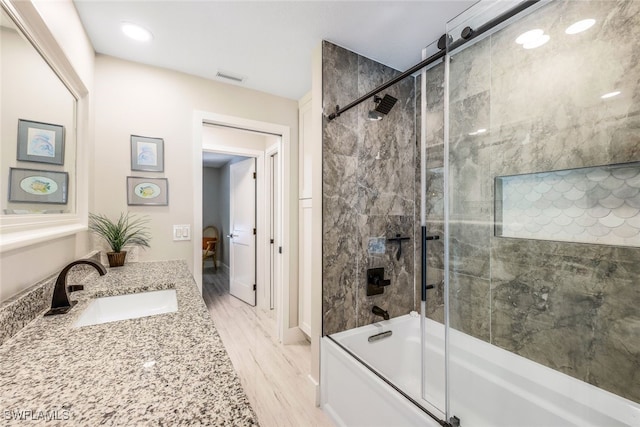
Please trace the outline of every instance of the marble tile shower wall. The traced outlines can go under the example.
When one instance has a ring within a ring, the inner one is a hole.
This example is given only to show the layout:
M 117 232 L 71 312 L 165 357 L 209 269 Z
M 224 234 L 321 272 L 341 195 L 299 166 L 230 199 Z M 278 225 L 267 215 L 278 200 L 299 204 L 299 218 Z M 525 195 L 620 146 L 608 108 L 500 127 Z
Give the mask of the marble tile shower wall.
M 640 248 L 596 244 L 507 238 L 494 236 L 494 179 L 499 176 L 537 173 L 640 161 L 640 1 L 556 1 L 451 57 L 450 76 L 450 249 L 451 326 L 491 343 L 629 399 L 640 402 L 640 342 L 636 337 L 640 326 L 640 264 Z M 429 188 L 432 228 L 439 228 L 442 173 L 438 150 L 438 134 L 431 138 L 428 176 L 433 177 Z M 514 42 L 518 35 L 538 27 L 552 38 L 541 48 L 526 50 Z M 595 18 L 597 25 L 585 32 L 570 36 L 563 31 L 571 24 L 584 18 Z M 429 257 L 429 266 L 443 268 L 438 254 Z M 602 100 L 599 95 L 620 89 L 620 96 Z M 435 68 L 432 89 L 427 98 L 438 94 Z M 429 314 L 438 318 L 437 304 Z
M 415 292 L 414 277 L 415 187 L 415 84 L 411 77 L 383 92 L 399 99 L 389 114 L 379 122 L 367 121 L 367 114 L 374 102 L 366 102 L 328 123 L 326 116 L 337 105 L 344 105 L 396 76 L 400 72 L 328 42 L 323 42 L 323 103 L 326 114 L 323 124 L 323 332 L 329 334 L 376 322 L 376 318 L 371 312 L 372 306 L 377 305 L 387 310 L 392 317 L 405 314 L 414 308 Z M 392 281 L 382 295 L 366 297 L 366 269 L 384 266 L 386 277 Z M 396 260 L 397 244 L 386 242 L 384 254 L 369 253 L 369 239 L 392 237 L 398 234 L 412 238 L 402 243 L 402 256 Z

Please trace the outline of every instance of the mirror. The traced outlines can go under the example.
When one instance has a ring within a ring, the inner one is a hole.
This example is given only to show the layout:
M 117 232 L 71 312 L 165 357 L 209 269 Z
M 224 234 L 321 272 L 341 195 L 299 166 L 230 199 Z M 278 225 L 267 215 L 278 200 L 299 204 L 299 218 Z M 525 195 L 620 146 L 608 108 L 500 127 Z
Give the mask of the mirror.
M 0 23 L 0 211 L 1 217 L 65 214 L 77 214 L 76 182 L 76 166 L 77 154 L 76 121 L 77 99 L 3 8 Z
M 91 137 L 89 126 L 89 92 L 85 82 L 91 79 L 90 69 L 84 68 L 83 78 L 74 67 L 74 63 L 84 67 L 91 60 L 85 40 L 66 39 L 73 62 L 54 36 L 34 2 L 23 0 L 0 0 L 1 11 L 0 24 L 0 252 L 10 251 L 78 233 L 87 229 L 89 177 L 88 160 Z M 58 31 L 62 30 L 56 17 L 49 15 Z

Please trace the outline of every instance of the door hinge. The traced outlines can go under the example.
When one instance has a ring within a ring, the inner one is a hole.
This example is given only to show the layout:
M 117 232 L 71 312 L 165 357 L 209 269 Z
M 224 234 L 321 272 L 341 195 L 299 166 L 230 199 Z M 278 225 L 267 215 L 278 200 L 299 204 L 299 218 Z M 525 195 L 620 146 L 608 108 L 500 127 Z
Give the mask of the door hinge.
M 256 228 L 253 228 L 253 235 L 256 235 Z
M 282 248 L 280 245 L 279 250 L 279 254 L 282 254 Z
M 274 239 L 270 239 L 270 244 L 274 244 Z
M 255 172 L 253 172 L 253 179 L 256 179 L 257 177 L 257 173 Z
M 256 288 L 256 284 L 253 285 L 253 289 L 255 292 Z

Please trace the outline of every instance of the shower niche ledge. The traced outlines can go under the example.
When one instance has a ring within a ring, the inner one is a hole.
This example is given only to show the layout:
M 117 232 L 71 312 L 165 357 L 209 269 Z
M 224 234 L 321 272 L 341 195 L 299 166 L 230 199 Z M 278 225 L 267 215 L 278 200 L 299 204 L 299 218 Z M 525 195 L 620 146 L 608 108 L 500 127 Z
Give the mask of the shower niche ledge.
M 495 236 L 505 237 L 624 246 L 640 247 L 640 162 L 598 166 L 518 175 L 495 177 Z

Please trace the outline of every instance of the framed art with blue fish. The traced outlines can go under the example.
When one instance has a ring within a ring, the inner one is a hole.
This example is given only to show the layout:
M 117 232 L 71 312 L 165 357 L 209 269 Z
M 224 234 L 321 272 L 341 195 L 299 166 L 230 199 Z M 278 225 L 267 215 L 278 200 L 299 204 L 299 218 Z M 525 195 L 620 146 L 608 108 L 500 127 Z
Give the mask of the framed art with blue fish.
M 46 163 L 60 165 L 64 165 L 64 151 L 65 135 L 64 126 L 33 121 L 29 120 L 19 119 L 18 128 L 18 137 L 17 160 L 24 161 Z
M 164 141 L 160 138 L 155 138 L 133 135 L 131 135 L 131 170 L 136 171 L 142 171 L 163 172 L 164 168 Z
M 59 204 L 67 204 L 69 174 L 66 172 L 62 172 L 30 169 L 14 168 L 10 168 L 9 187 L 9 202 L 36 203 Z
M 168 206 L 168 178 L 157 178 L 137 177 L 129 176 L 127 179 L 127 202 L 129 206 L 141 205 L 162 206 Z

